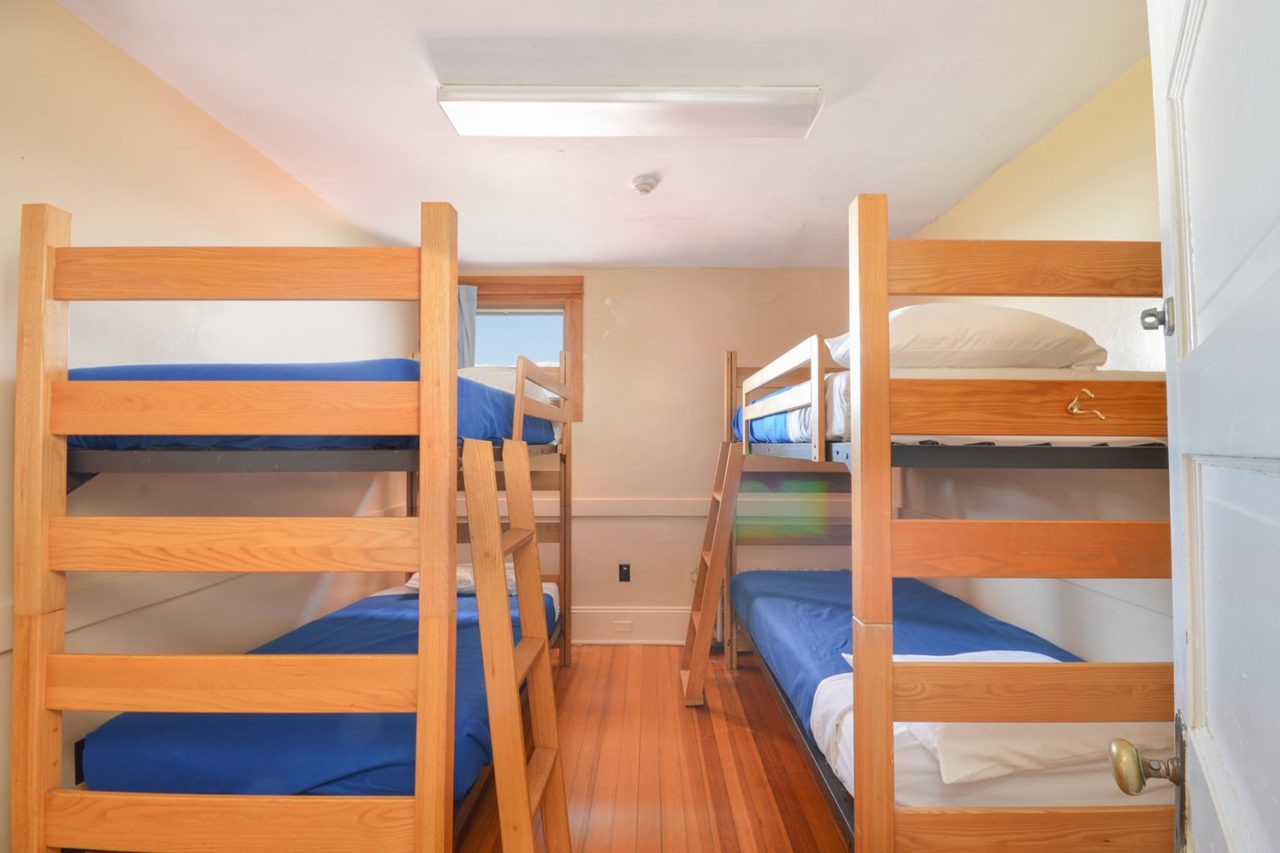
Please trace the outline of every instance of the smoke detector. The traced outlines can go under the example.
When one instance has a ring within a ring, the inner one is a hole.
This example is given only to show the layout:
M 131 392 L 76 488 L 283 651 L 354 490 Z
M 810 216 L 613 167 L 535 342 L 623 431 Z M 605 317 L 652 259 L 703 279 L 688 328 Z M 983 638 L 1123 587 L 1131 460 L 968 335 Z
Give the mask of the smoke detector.
M 631 188 L 640 195 L 649 195 L 658 185 L 661 178 L 657 175 L 652 173 L 639 175 L 633 178 L 630 183 Z

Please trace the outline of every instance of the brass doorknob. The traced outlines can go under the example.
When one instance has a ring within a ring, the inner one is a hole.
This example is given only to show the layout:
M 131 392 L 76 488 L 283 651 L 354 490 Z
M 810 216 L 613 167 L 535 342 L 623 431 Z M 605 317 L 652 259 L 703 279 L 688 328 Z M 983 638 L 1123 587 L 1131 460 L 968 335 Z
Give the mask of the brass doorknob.
M 1144 789 L 1148 780 L 1155 778 L 1165 779 L 1176 785 L 1181 785 L 1183 780 L 1183 770 L 1181 760 L 1175 757 L 1163 760 L 1149 759 L 1143 756 L 1129 739 L 1117 738 L 1110 741 L 1109 754 L 1114 778 L 1119 788 L 1128 795 L 1136 796 Z

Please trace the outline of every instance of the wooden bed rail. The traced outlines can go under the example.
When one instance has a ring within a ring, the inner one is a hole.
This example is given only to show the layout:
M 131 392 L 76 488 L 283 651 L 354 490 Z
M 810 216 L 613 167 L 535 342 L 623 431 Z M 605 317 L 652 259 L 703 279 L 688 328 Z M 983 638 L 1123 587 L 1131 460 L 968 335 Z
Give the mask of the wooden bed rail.
M 415 830 L 414 798 L 398 796 L 302 796 L 138 794 L 55 789 L 44 798 L 45 833 L 50 848 L 151 851 L 155 853 L 230 850 L 240 853 L 280 853 L 284 851 L 378 851 L 382 853 L 410 853 L 421 848 L 423 841 Z
M 825 458 L 825 444 L 827 403 L 825 382 L 827 373 L 841 369 L 830 356 L 822 336 L 812 335 L 742 381 L 742 448 L 745 455 L 751 454 L 750 422 L 772 415 L 784 413 L 808 407 L 811 411 L 811 462 L 822 462 Z M 774 391 L 781 380 L 793 373 L 805 375 L 804 381 L 784 390 Z M 773 391 L 769 396 L 759 398 L 765 391 Z
M 418 435 L 420 383 L 367 381 L 57 381 L 52 384 L 51 430 L 57 435 L 375 435 L 391 436 Z
M 1172 721 L 1174 713 L 1172 664 L 1092 663 L 948 663 L 896 662 L 892 666 L 894 720 L 904 722 L 1159 722 Z
M 1161 255 L 1159 242 L 1066 241 L 928 240 L 888 240 L 888 293 L 895 295 L 982 296 L 1158 297 L 1162 295 Z
M 1062 853 L 1066 851 L 1107 851 L 1111 853 L 1147 853 L 1174 849 L 1174 806 L 1130 806 L 1122 807 L 991 808 L 900 808 L 895 813 L 894 849 L 899 853 L 988 853 L 993 850 L 1012 851 L 1019 853 Z
M 513 426 L 513 441 L 523 441 L 524 416 L 537 417 L 560 425 L 562 437 L 572 422 L 573 399 L 571 353 L 562 350 L 558 370 L 540 366 L 525 356 L 517 357 L 515 388 L 515 412 Z M 527 393 L 529 383 L 554 395 L 557 399 L 553 405 Z
M 420 250 L 416 247 L 289 248 L 234 247 L 164 248 L 61 248 L 56 249 L 53 299 L 70 301 L 129 300 L 285 300 L 418 301 L 420 292 Z
M 10 840 L 14 853 L 48 853 L 56 848 L 169 851 L 230 849 L 246 851 L 370 849 L 442 853 L 453 848 L 454 651 L 456 638 L 457 327 L 456 213 L 449 204 L 422 204 L 420 247 L 383 249 L 273 248 L 70 248 L 70 215 L 46 204 L 23 207 L 19 269 L 18 362 L 15 405 L 14 658 Z M 140 656 L 64 654 L 66 573 L 76 571 L 373 571 L 421 572 L 418 654 L 378 656 Z M 314 712 L 401 712 L 416 714 L 414 797 L 295 797 L 120 794 L 61 790 L 63 710 Z M 67 434 L 156 434 L 415 435 L 421 447 L 414 500 L 420 514 L 407 518 L 67 517 Z M 402 300 L 416 303 L 422 368 L 418 382 L 67 382 L 68 301 L 121 299 L 252 300 Z
M 893 435 L 1055 435 L 1160 437 L 1167 434 L 1164 383 L 890 379 L 888 315 L 891 295 L 1161 297 L 1160 245 L 1156 243 L 889 240 L 887 199 L 880 195 L 862 195 L 850 207 L 850 331 L 859 344 L 852 351 L 851 427 L 853 594 L 855 836 L 857 853 L 1012 850 L 1025 851 L 1170 849 L 1173 841 L 1172 807 L 915 809 L 895 807 L 893 729 L 894 721 L 1021 722 L 1169 722 L 1174 712 L 1172 666 L 1164 663 L 896 663 L 893 658 L 893 578 L 900 577 L 1169 578 L 1171 559 L 1168 523 L 1152 521 L 1076 521 L 896 519 L 893 513 L 890 443 Z
M 1012 380 L 913 379 L 889 379 L 888 405 L 892 435 L 1037 435 L 1060 436 L 1138 436 L 1160 438 L 1168 433 L 1164 381 Z
M 1064 521 L 917 519 L 896 519 L 890 522 L 892 577 L 937 578 L 945 577 L 1018 578 L 1129 578 L 1166 579 L 1171 578 L 1171 548 L 1170 527 L 1167 521 Z

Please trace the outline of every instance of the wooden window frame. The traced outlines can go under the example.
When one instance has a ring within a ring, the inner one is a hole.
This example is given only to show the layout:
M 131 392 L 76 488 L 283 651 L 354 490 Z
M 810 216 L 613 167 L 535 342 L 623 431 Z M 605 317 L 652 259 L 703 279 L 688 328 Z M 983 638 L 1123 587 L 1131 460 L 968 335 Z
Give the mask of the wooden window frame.
M 459 277 L 461 284 L 474 285 L 477 289 L 477 307 L 481 310 L 549 309 L 562 311 L 564 319 L 564 337 L 562 350 L 570 354 L 570 380 L 574 395 L 574 422 L 582 422 L 584 413 L 583 304 L 584 280 L 582 276 L 463 276 Z

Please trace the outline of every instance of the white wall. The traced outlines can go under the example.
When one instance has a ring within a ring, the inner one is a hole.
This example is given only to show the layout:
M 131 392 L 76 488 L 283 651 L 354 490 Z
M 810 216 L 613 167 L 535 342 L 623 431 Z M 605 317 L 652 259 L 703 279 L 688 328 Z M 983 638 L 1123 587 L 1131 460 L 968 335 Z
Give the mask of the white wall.
M 19 205 L 46 201 L 71 212 L 74 245 L 173 245 L 196 244 L 355 245 L 372 242 L 331 207 L 51 0 L 6 0 L 0 7 L 0 281 L 0 484 L 0 727 L 7 729 L 11 656 L 12 438 Z M 73 364 L 130 361 L 244 359 L 329 359 L 402 354 L 412 349 L 412 319 L 398 307 L 370 305 L 119 305 L 76 305 L 71 314 Z M 378 577 L 352 585 L 344 578 L 280 577 L 173 577 L 96 575 L 75 578 L 69 589 L 69 646 L 72 650 L 241 651 L 353 596 Z M 214 513 L 244 510 L 244 495 L 252 495 L 251 511 L 337 515 L 378 511 L 401 498 L 371 488 L 373 480 L 299 475 L 268 488 L 236 477 L 176 478 L 100 477 L 72 496 L 71 511 Z M 8 737 L 0 743 L 0 822 L 8 826 Z M 86 715 L 68 717 L 68 741 L 84 733 L 94 722 Z
M 1144 59 L 915 236 L 940 239 L 1024 239 L 1159 240 L 1150 62 Z M 1029 628 L 1077 654 L 1092 660 L 1169 660 L 1172 633 L 1170 587 L 1168 581 L 947 580 L 936 585 L 1001 618 Z M 911 470 L 903 478 L 903 501 L 908 515 L 922 517 L 1167 519 L 1168 489 L 1166 472 L 1025 471 L 1021 472 Z M 1085 329 L 1110 351 L 1107 369 L 1163 370 L 1163 336 L 1138 330 L 1138 313 L 1156 300 L 1043 298 L 993 301 L 1043 312 Z

